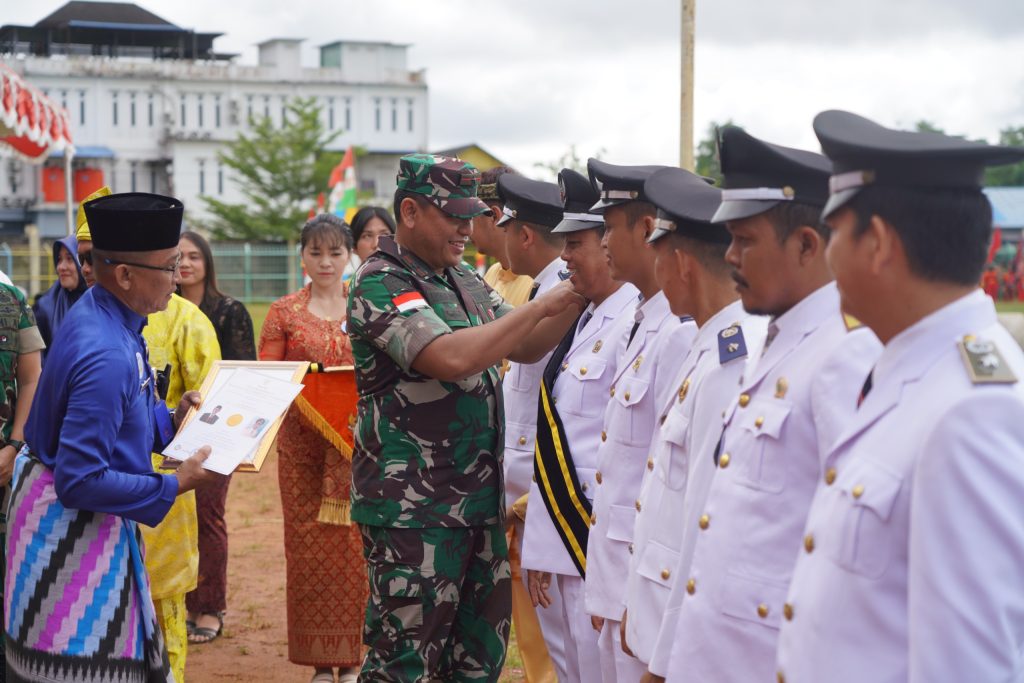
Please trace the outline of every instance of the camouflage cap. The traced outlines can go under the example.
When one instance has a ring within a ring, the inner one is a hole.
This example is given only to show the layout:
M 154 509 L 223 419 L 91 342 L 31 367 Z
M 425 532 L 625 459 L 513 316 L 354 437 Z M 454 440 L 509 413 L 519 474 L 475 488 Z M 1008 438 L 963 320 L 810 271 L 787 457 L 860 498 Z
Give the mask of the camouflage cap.
M 406 155 L 400 159 L 400 169 L 396 179 L 398 189 L 422 195 L 447 214 L 456 217 L 466 219 L 483 214 L 491 214 L 491 209 L 477 195 L 481 175 L 478 169 L 471 164 L 458 158 L 421 153 Z

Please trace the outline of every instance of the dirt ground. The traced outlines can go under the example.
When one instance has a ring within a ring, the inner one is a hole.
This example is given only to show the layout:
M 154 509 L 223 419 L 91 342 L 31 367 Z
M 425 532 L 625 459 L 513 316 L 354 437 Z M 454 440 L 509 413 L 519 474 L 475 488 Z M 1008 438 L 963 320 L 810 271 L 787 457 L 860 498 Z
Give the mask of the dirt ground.
M 285 599 L 285 565 L 281 503 L 278 485 L 276 452 L 272 452 L 259 474 L 236 474 L 232 481 L 227 504 L 227 518 L 229 533 L 228 608 L 223 636 L 212 643 L 190 646 L 186 666 L 186 679 L 191 683 L 238 681 L 285 683 L 306 683 L 312 675 L 312 669 L 293 665 L 287 660 L 287 645 Z M 501 681 L 507 683 L 524 680 L 514 644 L 510 648 L 509 659 Z

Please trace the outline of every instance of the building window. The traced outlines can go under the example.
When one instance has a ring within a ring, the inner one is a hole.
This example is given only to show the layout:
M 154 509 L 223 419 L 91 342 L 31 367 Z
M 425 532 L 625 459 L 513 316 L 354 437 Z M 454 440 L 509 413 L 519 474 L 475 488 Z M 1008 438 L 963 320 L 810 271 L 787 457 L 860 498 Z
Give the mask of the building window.
M 198 93 L 197 98 L 197 126 L 201 129 L 204 125 L 204 116 L 203 95 Z
M 149 93 L 147 101 L 147 118 L 149 127 L 154 127 L 154 97 L 152 93 Z
M 199 190 L 199 194 L 205 194 L 205 162 L 202 160 L 198 160 L 198 172 Z
M 186 125 L 186 111 L 187 103 L 186 101 L 187 97 L 184 93 L 181 95 L 180 108 L 180 125 L 184 128 Z
M 217 173 L 217 191 L 219 195 L 223 195 L 224 189 L 224 176 L 223 169 L 222 165 L 218 164 Z
M 135 128 L 136 124 L 136 95 L 133 91 L 129 94 L 130 106 L 130 126 Z
M 130 161 L 130 192 L 137 192 L 137 161 Z
M 345 128 L 347 131 L 351 131 L 351 98 L 345 98 Z
M 118 123 L 118 95 L 117 91 L 112 91 L 112 125 L 117 127 Z
M 220 129 L 221 123 L 221 95 L 215 95 L 214 99 L 215 127 Z
M 409 132 L 412 132 L 414 128 L 414 99 L 407 99 L 407 127 Z
M 79 121 L 80 125 L 84 125 L 86 121 L 86 112 L 85 91 L 80 89 L 79 94 Z
M 280 124 L 282 127 L 286 125 L 286 120 L 287 113 L 286 109 L 287 101 L 286 97 L 281 96 L 280 101 Z
M 264 110 L 263 114 L 264 118 L 269 119 L 270 117 L 270 96 L 265 94 L 263 98 L 264 102 Z
M 68 92 L 67 90 L 62 90 L 60 95 L 61 101 L 61 106 L 67 111 L 68 104 L 67 100 Z
M 247 95 L 247 121 L 252 119 L 253 115 L 253 95 Z
M 150 165 L 150 192 L 155 194 L 156 192 L 157 182 L 156 177 L 157 177 L 155 165 Z
M 327 110 L 328 114 L 328 130 L 335 130 L 335 119 L 334 102 L 334 98 L 328 98 L 327 102 L 328 102 Z
M 391 126 L 393 132 L 397 131 L 398 125 L 398 115 L 397 108 L 398 106 L 397 99 L 392 98 L 391 103 Z
M 381 131 L 381 98 L 374 98 L 375 106 L 375 131 Z

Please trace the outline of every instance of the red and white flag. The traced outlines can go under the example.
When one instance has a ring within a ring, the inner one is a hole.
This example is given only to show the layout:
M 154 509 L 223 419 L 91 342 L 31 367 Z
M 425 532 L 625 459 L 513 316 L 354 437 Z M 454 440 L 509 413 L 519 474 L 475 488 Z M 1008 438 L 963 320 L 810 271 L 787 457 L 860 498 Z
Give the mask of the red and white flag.
M 417 292 L 410 292 L 396 296 L 392 299 L 392 303 L 397 307 L 400 312 L 404 313 L 418 308 L 427 307 L 428 305 L 423 296 Z

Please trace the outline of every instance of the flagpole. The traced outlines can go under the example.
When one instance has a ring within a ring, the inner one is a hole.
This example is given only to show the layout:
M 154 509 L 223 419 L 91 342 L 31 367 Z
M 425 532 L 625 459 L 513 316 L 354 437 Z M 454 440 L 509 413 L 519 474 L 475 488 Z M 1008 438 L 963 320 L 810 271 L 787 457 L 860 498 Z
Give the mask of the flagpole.
M 697 0 L 681 0 L 681 84 L 680 111 L 680 168 L 694 171 L 694 94 L 695 12 Z

